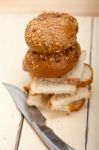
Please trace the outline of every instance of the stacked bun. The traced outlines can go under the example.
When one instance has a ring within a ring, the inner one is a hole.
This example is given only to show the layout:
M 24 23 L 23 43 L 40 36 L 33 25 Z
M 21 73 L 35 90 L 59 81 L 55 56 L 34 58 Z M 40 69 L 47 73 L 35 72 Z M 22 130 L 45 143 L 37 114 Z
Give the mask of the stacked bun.
M 81 108 L 87 98 L 88 99 L 90 96 L 90 92 L 86 86 L 87 86 L 92 83 L 93 78 L 93 74 L 91 66 L 84 64 L 85 55 L 85 51 L 81 51 L 81 49 L 79 43 L 77 42 L 76 35 L 78 31 L 78 23 L 76 19 L 72 16 L 66 13 L 50 12 L 46 13 L 42 13 L 37 17 L 30 21 L 26 28 L 25 33 L 25 39 L 27 44 L 29 48 L 24 59 L 23 63 L 23 67 L 25 71 L 29 72 L 29 73 L 32 77 L 32 82 L 30 86 L 29 87 L 29 97 L 27 100 L 27 104 L 30 105 L 36 105 L 45 108 L 54 110 L 58 110 L 67 111 L 69 112 L 74 110 L 75 111 Z M 81 93 L 85 94 L 79 98 L 78 99 L 80 92 Z M 85 90 L 86 92 L 85 93 L 81 92 L 81 91 Z M 76 101 L 74 97 L 77 97 Z M 73 108 L 68 108 L 71 106 Z M 67 100 L 70 99 L 70 101 Z

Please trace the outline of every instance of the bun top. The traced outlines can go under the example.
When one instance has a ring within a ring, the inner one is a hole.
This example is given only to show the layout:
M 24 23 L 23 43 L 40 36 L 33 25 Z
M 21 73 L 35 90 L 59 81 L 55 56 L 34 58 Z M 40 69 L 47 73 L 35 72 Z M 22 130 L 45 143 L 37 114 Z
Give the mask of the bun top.
M 25 38 L 26 42 L 29 47 L 29 49 L 38 53 L 42 53 L 49 54 L 51 53 L 63 51 L 65 49 L 67 49 L 72 46 L 75 42 L 76 38 L 76 34 L 78 30 L 78 24 L 76 19 L 72 16 L 66 13 L 50 12 L 46 13 L 43 13 L 41 14 L 37 17 L 31 20 L 26 27 L 25 34 Z

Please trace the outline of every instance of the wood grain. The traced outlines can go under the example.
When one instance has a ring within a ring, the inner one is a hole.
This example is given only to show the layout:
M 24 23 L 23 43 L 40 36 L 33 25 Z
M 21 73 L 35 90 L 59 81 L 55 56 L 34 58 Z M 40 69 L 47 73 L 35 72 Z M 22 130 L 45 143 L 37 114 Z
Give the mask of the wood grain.
M 94 69 L 94 81 L 92 87 L 92 93 L 93 93 L 90 101 L 89 118 L 89 125 L 88 129 L 89 127 L 88 137 L 87 150 L 98 150 L 99 148 L 99 131 L 98 133 L 99 129 L 99 60 L 98 62 L 99 58 L 99 29 L 98 31 L 99 23 L 99 17 L 98 17 L 94 19 L 93 27 L 93 31 L 92 46 L 92 54 L 91 58 L 92 58 L 91 62 Z
M 24 39 L 24 30 L 26 22 L 31 18 L 31 15 L 30 14 L 28 18 L 27 16 L 29 15 L 20 15 L 8 14 L 2 13 L 4 14 L 0 14 L 0 150 L 14 150 L 15 146 L 16 148 L 17 137 L 19 137 L 19 133 L 21 121 L 21 116 L 19 112 L 16 107 L 12 98 L 4 87 L 3 88 L 2 82 L 6 82 L 14 84 L 20 87 L 21 87 L 26 83 L 27 79 L 28 76 L 25 77 L 25 73 L 22 70 L 22 59 L 26 51 L 27 47 L 25 44 Z
M 0 11 L 3 12 L 30 12 L 37 13 L 43 11 L 53 10 L 58 11 L 70 12 L 70 13 L 78 15 L 99 15 L 99 0 L 82 0 L 84 1 L 80 0 L 57 0 L 59 1 L 55 0 L 54 1 L 52 0 L 24 0 L 26 1 L 22 0 L 1 0 L 0 3 Z

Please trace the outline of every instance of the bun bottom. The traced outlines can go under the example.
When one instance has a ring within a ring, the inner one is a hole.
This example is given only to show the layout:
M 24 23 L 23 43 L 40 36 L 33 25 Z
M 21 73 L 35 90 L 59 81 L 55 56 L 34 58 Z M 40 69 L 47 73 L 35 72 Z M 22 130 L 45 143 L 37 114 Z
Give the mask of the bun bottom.
M 35 53 L 31 51 L 28 51 L 23 62 L 23 64 L 24 70 L 28 71 L 32 77 L 42 77 L 47 78 L 60 77 L 68 72 L 73 69 L 74 65 L 75 66 L 79 59 L 81 53 L 79 44 L 76 42 L 71 48 L 67 49 L 60 53 L 55 53 L 47 55 L 41 54 L 43 55 Z

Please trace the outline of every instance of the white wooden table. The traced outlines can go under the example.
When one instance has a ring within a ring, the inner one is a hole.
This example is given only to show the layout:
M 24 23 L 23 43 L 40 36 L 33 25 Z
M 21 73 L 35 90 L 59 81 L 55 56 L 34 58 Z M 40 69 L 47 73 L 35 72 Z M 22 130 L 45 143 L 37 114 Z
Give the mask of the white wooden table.
M 29 81 L 28 75 L 22 69 L 22 60 L 26 52 L 27 48 L 24 39 L 24 30 L 27 23 L 34 15 L 29 13 L 24 13 L 20 14 L 16 13 L 12 14 L 1 13 L 0 16 L 0 150 L 48 150 L 38 137 L 18 111 L 14 102 L 9 94 L 6 90 L 1 83 L 6 82 L 14 84 L 21 87 Z M 94 71 L 94 82 L 92 85 L 92 96 L 90 100 L 79 112 L 73 113 L 67 117 L 65 113 L 53 112 L 47 112 L 43 111 L 43 113 L 47 119 L 47 123 L 62 139 L 73 147 L 77 150 L 99 150 L 99 18 L 97 17 L 91 18 L 93 17 L 77 17 L 79 22 L 79 26 L 78 41 L 80 42 L 82 49 L 86 49 L 87 55 L 86 61 L 92 64 Z

